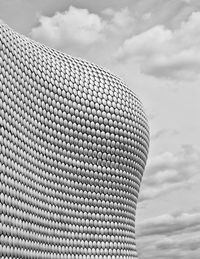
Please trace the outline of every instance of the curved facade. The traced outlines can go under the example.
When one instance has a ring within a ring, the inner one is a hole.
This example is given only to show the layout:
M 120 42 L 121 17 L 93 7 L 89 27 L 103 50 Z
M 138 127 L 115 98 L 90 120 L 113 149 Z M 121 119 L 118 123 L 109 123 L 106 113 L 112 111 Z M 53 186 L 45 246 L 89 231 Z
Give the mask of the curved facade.
M 147 121 L 141 104 L 137 97 L 116 77 L 96 65 L 74 58 L 35 42 L 14 32 L 5 25 L 0 25 L 0 166 L 1 174 L 0 191 L 0 228 L 1 232 L 0 255 L 1 259 L 19 258 L 36 259 L 87 259 L 125 259 L 137 257 L 135 241 L 135 212 L 139 189 L 148 153 L 149 137 Z

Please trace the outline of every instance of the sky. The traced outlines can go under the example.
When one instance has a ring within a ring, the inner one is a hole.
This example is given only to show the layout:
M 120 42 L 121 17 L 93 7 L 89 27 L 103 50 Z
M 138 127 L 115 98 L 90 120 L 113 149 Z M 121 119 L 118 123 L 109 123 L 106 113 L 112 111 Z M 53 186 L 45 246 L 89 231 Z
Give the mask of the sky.
M 200 0 L 63 0 L 0 0 L 0 19 L 17 31 L 35 40 L 71 55 L 96 63 L 122 78 L 126 83 L 141 99 L 148 117 L 150 126 L 150 147 L 149 156 L 140 192 L 136 218 L 136 230 L 138 254 L 140 259 L 200 259 L 200 253 L 200 139 L 199 135 L 200 129 L 200 35 Z

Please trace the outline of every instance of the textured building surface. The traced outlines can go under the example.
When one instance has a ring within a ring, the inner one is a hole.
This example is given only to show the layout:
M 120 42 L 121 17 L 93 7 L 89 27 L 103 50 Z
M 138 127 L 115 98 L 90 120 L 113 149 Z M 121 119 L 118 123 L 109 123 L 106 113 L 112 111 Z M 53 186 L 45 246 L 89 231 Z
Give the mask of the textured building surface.
M 0 173 L 1 177 L 0 188 L 0 255 L 0 259 L 19 258 L 33 259 L 38 258 L 66 259 L 101 258 L 124 259 L 137 257 L 135 241 L 135 212 L 140 184 L 146 162 L 149 138 L 147 121 L 140 102 L 136 96 L 116 77 L 95 65 L 82 60 L 76 59 L 42 45 L 14 32 L 5 25 L 0 25 Z

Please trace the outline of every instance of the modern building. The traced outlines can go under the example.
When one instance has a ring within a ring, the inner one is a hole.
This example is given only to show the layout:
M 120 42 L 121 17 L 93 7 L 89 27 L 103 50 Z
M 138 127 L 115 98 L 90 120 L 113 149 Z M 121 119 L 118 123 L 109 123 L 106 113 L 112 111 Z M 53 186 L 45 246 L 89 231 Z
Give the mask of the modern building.
M 149 134 L 147 120 L 140 101 L 135 95 L 120 79 L 94 64 L 72 57 L 33 41 L 13 31 L 6 25 L 0 24 L 0 183 L 0 259 L 7 259 L 103 259 L 125 259 L 137 257 L 135 238 L 135 213 L 140 185 L 147 157 L 149 141 Z

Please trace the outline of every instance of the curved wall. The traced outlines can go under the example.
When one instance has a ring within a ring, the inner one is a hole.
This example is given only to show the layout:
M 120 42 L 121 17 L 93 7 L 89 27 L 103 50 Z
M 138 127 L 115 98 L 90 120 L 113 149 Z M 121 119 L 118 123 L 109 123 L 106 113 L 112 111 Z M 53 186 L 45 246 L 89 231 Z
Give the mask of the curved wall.
M 147 157 L 149 138 L 147 121 L 140 102 L 133 92 L 126 87 L 119 79 L 96 65 L 71 57 L 42 45 L 14 32 L 5 25 L 0 25 L 0 170 L 1 175 L 0 190 L 0 228 L 1 232 L 0 255 L 1 259 L 16 258 L 38 258 L 67 259 L 92 258 L 97 259 L 104 258 L 123 259 L 137 257 L 135 241 L 135 212 L 139 189 Z

